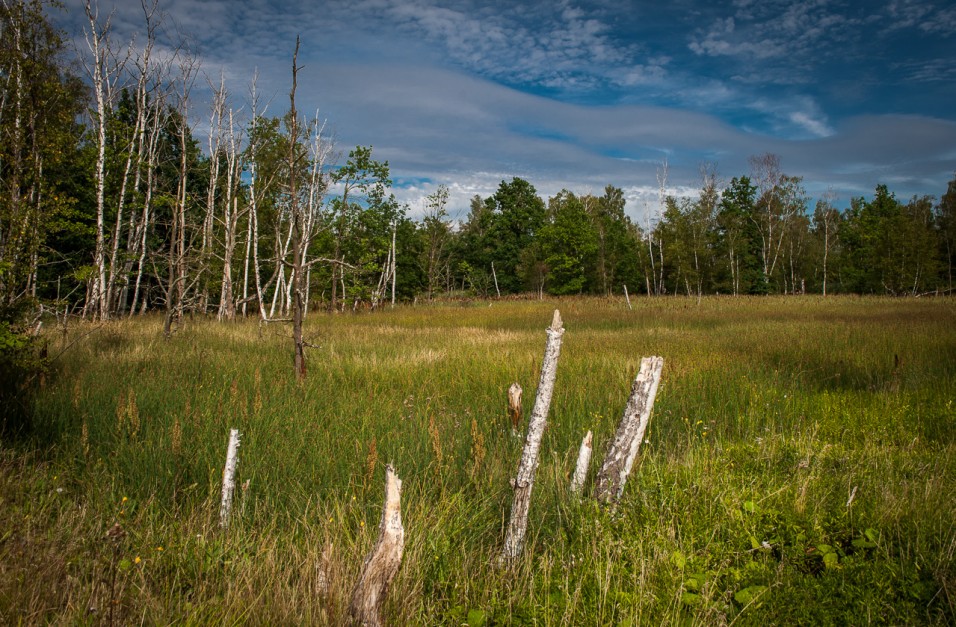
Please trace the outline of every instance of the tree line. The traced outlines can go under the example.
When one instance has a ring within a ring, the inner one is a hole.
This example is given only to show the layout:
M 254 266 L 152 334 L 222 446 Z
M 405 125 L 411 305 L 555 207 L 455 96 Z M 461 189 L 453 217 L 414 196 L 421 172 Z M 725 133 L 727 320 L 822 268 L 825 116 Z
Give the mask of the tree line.
M 474 197 L 464 220 L 450 219 L 448 187 L 442 186 L 425 198 L 418 220 L 393 195 L 389 163 L 376 159 L 370 146 L 338 151 L 322 119 L 301 116 L 295 106 L 295 59 L 288 112 L 269 116 L 253 79 L 241 99 L 229 91 L 224 80 L 203 75 L 199 58 L 183 43 L 158 55 L 157 42 L 168 35 L 156 0 L 142 0 L 143 31 L 137 44 L 116 41 L 108 18 L 87 1 L 85 46 L 77 60 L 50 21 L 45 0 L 2 0 L 0 64 L 0 301 L 5 309 L 38 302 L 100 320 L 162 310 L 168 331 L 187 313 L 282 319 L 320 309 L 341 311 L 399 301 L 469 296 L 486 297 L 531 292 L 541 295 L 634 293 L 665 294 L 869 293 L 909 295 L 952 290 L 956 177 L 937 201 L 929 196 L 900 200 L 884 185 L 840 211 L 831 193 L 811 204 L 801 178 L 785 174 L 777 155 L 752 156 L 749 171 L 723 184 L 712 165 L 703 166 L 697 198 L 668 196 L 666 162 L 659 168 L 660 204 L 656 220 L 639 226 L 626 214 L 623 189 L 609 184 L 599 196 L 563 190 L 546 201 L 521 177 L 502 182 L 491 197 Z M 201 79 L 210 83 L 211 105 L 199 111 L 192 95 Z M 201 141 L 192 130 L 200 121 L 209 133 Z

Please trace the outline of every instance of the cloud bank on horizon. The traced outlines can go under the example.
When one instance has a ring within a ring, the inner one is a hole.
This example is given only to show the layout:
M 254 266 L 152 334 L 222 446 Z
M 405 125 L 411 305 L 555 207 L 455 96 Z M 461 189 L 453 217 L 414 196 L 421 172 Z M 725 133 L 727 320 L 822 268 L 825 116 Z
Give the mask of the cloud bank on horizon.
M 223 71 L 234 107 L 243 106 L 254 71 L 259 70 L 259 90 L 272 98 L 270 113 L 279 114 L 286 108 L 295 35 L 301 36 L 298 108 L 318 110 L 336 131 L 338 146 L 373 145 L 375 157 L 390 161 L 397 196 L 418 212 L 422 197 L 444 183 L 451 189 L 452 211 L 464 219 L 471 196 L 492 194 L 502 179 L 525 177 L 546 197 L 566 188 L 578 193 L 601 193 L 607 183 L 625 189 L 629 213 L 643 223 L 657 211 L 657 169 L 667 159 L 669 193 L 693 196 L 701 162 L 715 163 L 723 180 L 748 173 L 748 156 L 770 152 L 780 155 L 785 172 L 802 177 L 814 197 L 831 188 L 843 200 L 870 193 L 882 182 L 899 196 L 942 195 L 956 168 L 956 7 L 943 0 L 852 1 L 848 0 L 735 0 L 731 3 L 673 0 L 666 5 L 644 1 L 621 3 L 608 0 L 519 2 L 507 8 L 477 0 L 289 0 L 159 0 L 168 25 L 189 36 L 211 78 Z M 126 39 L 143 27 L 140 3 L 99 0 L 102 16 L 112 11 L 115 34 Z M 83 0 L 67 0 L 67 12 L 53 16 L 82 45 Z

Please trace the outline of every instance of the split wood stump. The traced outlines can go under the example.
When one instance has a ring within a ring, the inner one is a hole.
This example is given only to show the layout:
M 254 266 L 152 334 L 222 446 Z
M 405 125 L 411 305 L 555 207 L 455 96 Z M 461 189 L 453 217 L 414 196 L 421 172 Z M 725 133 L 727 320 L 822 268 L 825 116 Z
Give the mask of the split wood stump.
M 349 613 L 350 618 L 354 624 L 372 627 L 384 626 L 383 609 L 389 586 L 400 568 L 404 547 L 404 529 L 402 524 L 400 503 L 401 482 L 390 463 L 386 468 L 386 483 L 385 502 L 379 528 L 379 537 L 373 549 L 365 559 L 359 578 L 352 592 Z
M 648 425 L 661 377 L 663 362 L 663 357 L 647 357 L 642 359 L 640 370 L 632 386 L 631 393 L 614 438 L 596 478 L 595 487 L 595 496 L 601 503 L 616 503 L 622 495 L 627 478 L 632 468 Z

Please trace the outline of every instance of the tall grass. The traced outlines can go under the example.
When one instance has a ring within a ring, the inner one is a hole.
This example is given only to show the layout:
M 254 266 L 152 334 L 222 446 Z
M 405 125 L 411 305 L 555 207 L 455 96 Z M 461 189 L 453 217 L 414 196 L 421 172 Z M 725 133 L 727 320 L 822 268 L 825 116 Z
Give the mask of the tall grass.
M 630 312 L 622 302 L 595 299 L 404 307 L 358 316 L 313 315 L 307 323 L 308 378 L 296 385 L 287 328 L 193 320 L 166 342 L 158 318 L 113 323 L 87 336 L 65 352 L 36 406 L 36 430 L 45 437 L 32 449 L 2 447 L 0 466 L 0 622 L 110 622 L 165 623 L 339 624 L 344 620 L 350 588 L 375 535 L 383 496 L 385 462 L 394 462 L 402 481 L 407 552 L 386 609 L 392 624 L 945 623 L 956 622 L 955 520 L 956 450 L 956 300 L 927 300 L 711 297 L 702 300 L 642 299 Z M 528 541 L 522 560 L 508 572 L 495 567 L 522 441 L 511 435 L 505 391 L 516 380 L 525 390 L 526 414 L 531 410 L 548 321 L 558 306 L 567 328 L 531 511 Z M 567 496 L 579 439 L 592 428 L 598 463 L 620 416 L 642 356 L 664 356 L 664 376 L 641 460 L 614 512 Z M 237 496 L 228 533 L 217 530 L 218 494 L 230 426 L 242 430 Z M 105 537 L 116 522 L 127 534 L 116 542 Z

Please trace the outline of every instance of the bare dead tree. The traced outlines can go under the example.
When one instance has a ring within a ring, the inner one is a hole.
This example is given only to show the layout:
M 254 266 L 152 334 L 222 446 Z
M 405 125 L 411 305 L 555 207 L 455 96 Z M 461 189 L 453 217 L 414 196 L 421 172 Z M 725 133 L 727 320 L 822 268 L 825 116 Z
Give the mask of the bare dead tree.
M 158 128 L 151 122 L 154 118 L 158 120 L 162 115 L 160 111 L 164 102 L 163 83 L 170 61 L 155 63 L 152 52 L 156 43 L 158 29 L 162 22 L 162 15 L 157 15 L 159 0 L 141 0 L 144 17 L 146 40 L 141 51 L 134 60 L 136 71 L 136 90 L 135 94 L 136 116 L 134 135 L 130 144 L 130 148 L 134 169 L 132 187 L 133 198 L 143 195 L 143 184 L 151 183 L 149 164 L 150 154 L 154 157 L 158 138 Z M 114 247 L 108 293 L 117 290 L 115 297 L 115 310 L 122 313 L 128 305 L 130 281 L 135 258 L 138 253 L 140 239 L 138 233 L 140 213 L 131 206 L 126 231 L 126 252 L 121 271 L 113 273 L 119 262 L 117 257 L 123 203 L 126 197 L 125 188 L 128 177 L 124 176 L 120 200 L 121 205 L 117 215 L 117 226 L 114 236 Z M 145 195 L 151 200 L 152 188 L 146 190 Z M 130 309 L 130 315 L 136 310 L 134 304 Z M 128 158 L 126 170 L 128 175 L 130 163 Z
M 200 254 L 201 265 L 199 271 L 200 278 L 208 263 L 212 255 L 213 241 L 213 232 L 215 220 L 217 195 L 223 154 L 224 130 L 224 120 L 227 97 L 224 75 L 221 71 L 218 87 L 210 84 L 213 95 L 210 117 L 210 127 L 207 141 L 209 157 L 209 177 L 204 217 L 203 221 Z M 208 302 L 208 292 L 204 283 L 200 279 L 201 289 L 199 310 L 205 312 Z M 222 306 L 220 302 L 220 319 L 222 314 Z
M 814 218 L 818 231 L 822 231 L 823 241 L 822 272 L 822 295 L 827 297 L 828 263 L 828 256 L 835 243 L 839 216 L 838 210 L 834 206 L 835 194 L 831 187 L 824 194 L 822 198 L 818 201 Z
M 667 184 L 669 173 L 669 165 L 665 156 L 656 170 L 659 194 L 658 217 L 658 223 L 662 219 L 665 209 L 667 194 Z M 663 241 L 661 238 L 657 243 L 659 259 L 659 272 L 655 272 L 655 293 L 659 295 L 664 292 L 664 252 Z M 649 247 L 649 252 L 651 259 L 652 272 L 654 270 L 654 254 L 652 242 L 654 230 L 648 229 Z M 660 234 L 660 229 L 655 230 Z
M 152 51 L 155 44 L 157 21 L 154 17 L 157 9 L 158 0 L 153 0 L 150 6 L 143 0 L 141 4 L 144 11 L 146 31 L 146 40 L 143 51 L 138 54 L 133 64 L 136 68 L 135 83 L 136 118 L 130 135 L 127 139 L 125 164 L 121 175 L 114 229 L 111 238 L 112 243 L 106 292 L 106 301 L 111 312 L 119 313 L 125 303 L 123 302 L 129 277 L 130 266 L 124 262 L 121 267 L 119 256 L 124 214 L 131 172 L 133 176 L 132 191 L 138 192 L 141 181 L 145 134 L 147 119 L 146 102 L 148 90 L 147 86 L 151 71 Z M 123 283 L 122 296 L 116 293 L 116 283 L 122 277 Z M 132 242 L 131 229 L 127 233 L 127 253 Z
M 238 240 L 238 222 L 248 211 L 248 206 L 240 210 L 238 206 L 241 163 L 240 153 L 241 135 L 235 122 L 235 113 L 231 108 L 228 112 L 227 143 L 225 151 L 226 171 L 225 194 L 222 219 L 223 235 L 223 268 L 221 280 L 220 300 L 218 314 L 219 319 L 231 320 L 235 318 L 236 306 L 234 295 L 232 273 L 232 262 Z
M 292 85 L 290 93 L 289 153 L 288 157 L 289 177 L 289 195 L 292 241 L 292 268 L 291 287 L 293 295 L 293 313 L 294 372 L 298 381 L 304 381 L 306 374 L 306 367 L 302 327 L 304 319 L 303 264 L 305 245 L 305 220 L 299 203 L 297 186 L 301 165 L 301 156 L 298 151 L 299 125 L 295 101 L 298 71 L 297 59 L 300 43 L 298 35 L 292 62 Z
M 177 138 L 179 143 L 180 159 L 178 178 L 177 198 L 174 204 L 168 255 L 168 282 L 166 290 L 166 314 L 164 326 L 164 335 L 167 339 L 171 336 L 173 323 L 180 324 L 183 315 L 187 281 L 186 213 L 188 201 L 188 140 L 191 135 L 188 120 L 189 98 L 194 81 L 199 68 L 199 60 L 184 50 L 179 57 L 179 92 L 177 96 Z
M 106 129 L 125 61 L 115 49 L 111 36 L 111 15 L 101 23 L 97 6 L 90 0 L 86 0 L 84 7 L 89 24 L 89 30 L 86 34 L 86 41 L 93 59 L 87 65 L 87 71 L 93 85 L 95 109 L 90 112 L 96 126 L 97 138 L 97 155 L 94 172 L 96 191 L 96 241 L 94 257 L 95 276 L 89 305 L 93 305 L 94 317 L 105 320 L 109 318 L 106 261 L 105 214 L 106 146 L 107 142 Z

